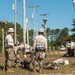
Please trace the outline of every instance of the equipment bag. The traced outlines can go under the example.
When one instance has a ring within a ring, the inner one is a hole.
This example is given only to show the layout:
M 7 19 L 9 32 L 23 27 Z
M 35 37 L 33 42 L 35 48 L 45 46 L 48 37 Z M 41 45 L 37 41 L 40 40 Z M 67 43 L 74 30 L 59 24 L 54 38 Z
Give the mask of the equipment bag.
M 24 68 L 29 68 L 30 66 L 30 62 L 26 61 L 22 61 L 24 62 L 21 62 L 21 67 Z

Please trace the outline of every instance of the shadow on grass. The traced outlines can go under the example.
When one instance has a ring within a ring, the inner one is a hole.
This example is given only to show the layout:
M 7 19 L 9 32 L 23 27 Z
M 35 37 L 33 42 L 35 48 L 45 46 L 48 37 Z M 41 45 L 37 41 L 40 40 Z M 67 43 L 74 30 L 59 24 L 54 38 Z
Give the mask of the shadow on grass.
M 12 66 L 13 68 L 18 69 L 19 68 L 24 70 L 24 69 L 29 71 L 32 72 L 34 70 L 29 67 L 25 67 L 17 66 L 19 67 Z
M 0 65 L 0 70 L 4 70 L 4 66 Z
M 29 67 L 25 67 L 27 68 L 23 68 L 21 69 L 25 69 L 31 72 L 34 70 Z

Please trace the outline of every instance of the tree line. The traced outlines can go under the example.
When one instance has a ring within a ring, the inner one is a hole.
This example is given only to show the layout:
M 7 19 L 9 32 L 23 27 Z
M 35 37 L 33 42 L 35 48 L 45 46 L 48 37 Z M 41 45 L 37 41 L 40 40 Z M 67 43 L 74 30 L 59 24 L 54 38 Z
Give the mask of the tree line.
M 72 24 L 73 27 L 70 29 L 69 29 L 66 27 L 62 29 L 59 28 L 55 29 L 50 29 L 49 26 L 46 30 L 46 35 L 47 33 L 46 37 L 48 41 L 48 48 L 49 46 L 53 47 L 57 47 L 55 48 L 62 46 L 60 45 L 64 45 L 65 46 L 67 41 L 73 40 L 74 42 L 75 38 L 75 19 L 73 19 Z M 17 28 L 16 26 L 17 33 L 16 31 L 17 35 L 17 39 L 19 42 L 23 42 L 23 29 L 20 24 L 16 23 Z M 11 23 L 8 22 L 4 27 L 4 36 L 8 35 L 7 34 L 7 31 L 9 27 L 13 27 L 14 29 L 14 25 L 11 21 Z M 32 47 L 33 43 L 33 29 L 29 29 L 31 30 L 28 30 L 29 34 L 29 43 Z M 0 31 L 0 48 L 1 48 L 2 44 L 2 32 Z M 71 34 L 70 36 L 69 31 L 73 32 L 72 36 Z M 2 29 L 1 24 L 0 26 L 0 30 Z M 0 49 L 0 50 L 1 50 L 1 49 Z

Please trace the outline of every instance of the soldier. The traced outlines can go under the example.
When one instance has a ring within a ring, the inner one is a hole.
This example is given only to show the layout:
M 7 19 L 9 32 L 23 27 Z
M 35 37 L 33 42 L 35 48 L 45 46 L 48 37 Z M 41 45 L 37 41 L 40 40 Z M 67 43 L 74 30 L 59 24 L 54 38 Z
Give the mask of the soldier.
M 15 60 L 15 57 L 13 48 L 14 44 L 13 41 L 14 29 L 13 28 L 9 28 L 8 30 L 8 34 L 5 38 L 5 50 L 6 48 L 5 53 L 5 71 L 10 72 L 14 72 L 11 68 L 11 62 Z
M 41 74 L 42 68 L 43 70 L 44 59 L 46 55 L 45 53 L 47 50 L 47 39 L 43 36 L 44 32 L 43 28 L 42 30 L 41 28 L 38 32 L 38 34 L 35 38 L 34 43 L 35 53 L 34 51 L 33 59 L 32 63 L 34 72 L 36 73 L 36 66 L 39 65 L 39 71 Z
M 18 46 L 14 46 L 14 51 L 17 56 L 17 54 L 19 49 L 21 49 L 25 59 L 26 57 L 27 59 L 26 53 L 30 52 L 32 48 L 30 45 L 26 44 L 25 43 L 25 47 L 23 43 L 22 43 Z

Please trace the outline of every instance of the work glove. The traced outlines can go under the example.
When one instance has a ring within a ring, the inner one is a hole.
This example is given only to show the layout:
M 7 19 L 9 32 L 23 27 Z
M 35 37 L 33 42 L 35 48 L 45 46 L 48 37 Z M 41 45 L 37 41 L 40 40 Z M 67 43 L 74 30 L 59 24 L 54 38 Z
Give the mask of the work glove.
M 24 58 L 27 58 L 26 54 L 24 54 Z

